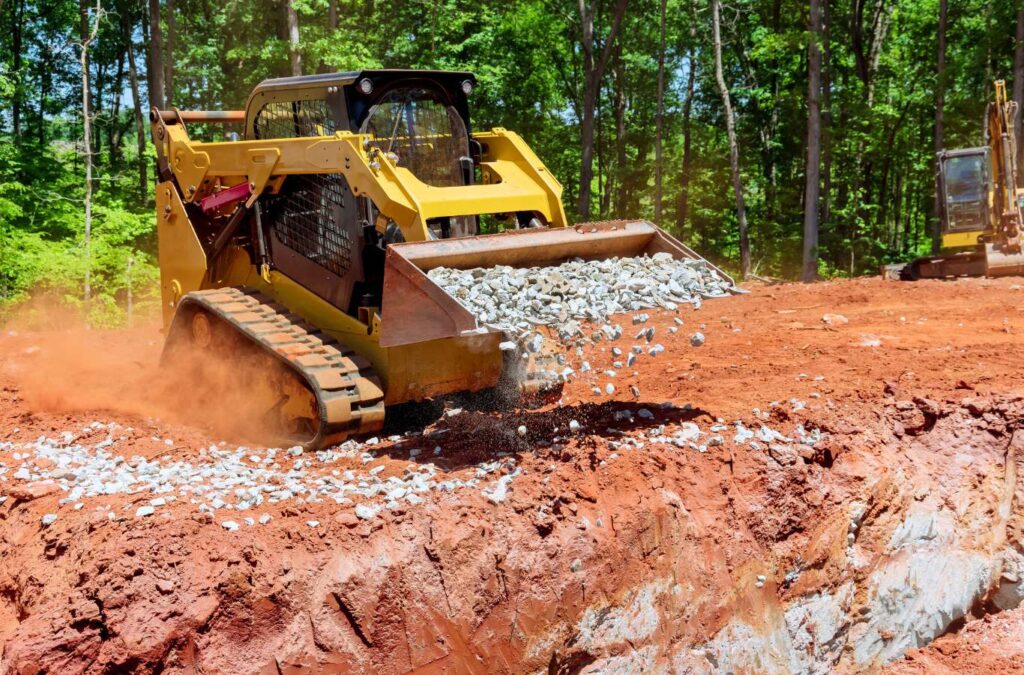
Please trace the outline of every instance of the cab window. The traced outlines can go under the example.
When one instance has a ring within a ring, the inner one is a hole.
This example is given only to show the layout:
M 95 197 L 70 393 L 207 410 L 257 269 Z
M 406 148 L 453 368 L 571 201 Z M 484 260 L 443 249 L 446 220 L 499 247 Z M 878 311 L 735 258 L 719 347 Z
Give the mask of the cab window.
M 390 153 L 397 166 L 409 169 L 419 180 L 436 187 L 461 186 L 466 184 L 465 161 L 469 154 L 468 135 L 462 119 L 455 108 L 443 102 L 438 93 L 423 87 L 400 87 L 386 94 L 370 110 L 359 132 L 373 136 L 370 143 L 385 153 Z

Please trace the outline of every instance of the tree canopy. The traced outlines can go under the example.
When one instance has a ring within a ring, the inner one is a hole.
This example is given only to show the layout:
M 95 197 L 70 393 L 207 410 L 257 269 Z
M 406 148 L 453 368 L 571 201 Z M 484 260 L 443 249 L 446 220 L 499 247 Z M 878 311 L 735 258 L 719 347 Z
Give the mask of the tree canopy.
M 815 206 L 819 276 L 874 274 L 882 263 L 908 259 L 929 250 L 935 209 L 933 179 L 937 120 L 944 147 L 979 146 L 992 79 L 1014 79 L 1015 31 L 1024 14 L 1015 2 L 920 0 L 819 0 L 820 28 L 814 29 L 808 4 L 783 0 L 738 0 L 719 4 L 721 69 L 728 100 L 716 78 L 712 0 L 227 0 L 100 0 L 0 0 L 0 307 L 42 291 L 81 305 L 87 268 L 95 288 L 87 310 L 96 322 L 121 323 L 130 287 L 138 302 L 154 302 L 155 258 L 151 142 L 144 114 L 150 105 L 204 109 L 241 109 L 252 86 L 268 77 L 378 67 L 470 70 L 480 81 L 470 100 L 475 128 L 504 127 L 518 131 L 563 183 L 565 207 L 572 218 L 649 218 L 716 263 L 738 269 L 740 239 L 724 101 L 731 104 L 753 274 L 799 279 L 808 194 L 821 193 Z M 808 159 L 809 41 L 819 51 L 820 191 L 804 189 Z M 84 143 L 81 49 L 96 18 L 100 26 L 85 58 L 90 140 Z M 84 228 L 86 147 L 91 150 L 93 219 L 88 256 Z

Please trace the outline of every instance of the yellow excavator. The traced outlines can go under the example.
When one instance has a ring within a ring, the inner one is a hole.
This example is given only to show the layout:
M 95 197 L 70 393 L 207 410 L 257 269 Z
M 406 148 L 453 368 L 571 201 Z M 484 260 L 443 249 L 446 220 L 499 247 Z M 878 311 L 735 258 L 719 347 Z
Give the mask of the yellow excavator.
M 166 338 L 163 362 L 173 368 L 191 355 L 227 366 L 228 380 L 200 377 L 197 387 L 231 387 L 258 401 L 261 420 L 271 431 L 268 440 L 318 448 L 382 427 L 386 405 L 491 389 L 522 396 L 561 386 L 552 372 L 557 353 L 502 349 L 503 331 L 480 325 L 474 315 L 427 276 L 430 269 L 553 265 L 575 258 L 595 260 L 666 252 L 679 259 L 700 256 L 647 221 L 617 221 L 567 226 L 559 183 L 518 135 L 505 129 L 471 130 L 468 100 L 477 82 L 470 72 L 365 70 L 268 80 L 254 88 L 243 111 L 150 111 L 157 161 L 156 203 L 162 299 Z M 227 124 L 242 128 L 222 141 L 202 142 L 189 138 L 189 124 Z
M 1024 255 L 1021 247 L 1022 209 L 1024 205 L 1024 191 L 1018 188 L 1018 143 L 1014 131 L 1014 121 L 1018 112 L 1017 103 L 1007 98 L 1005 81 L 995 81 L 995 100 L 987 106 L 984 147 L 941 151 L 937 155 L 937 188 L 943 250 L 948 251 L 944 255 L 924 257 L 913 261 L 899 270 L 901 278 L 910 280 L 962 276 L 1004 276 L 1024 274 Z

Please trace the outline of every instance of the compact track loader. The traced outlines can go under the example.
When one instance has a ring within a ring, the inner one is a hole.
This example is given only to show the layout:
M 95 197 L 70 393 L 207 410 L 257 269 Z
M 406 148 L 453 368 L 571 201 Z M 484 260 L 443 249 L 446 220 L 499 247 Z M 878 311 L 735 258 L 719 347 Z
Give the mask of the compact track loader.
M 387 405 L 488 389 L 530 394 L 559 385 L 549 374 L 554 353 L 526 354 L 500 350 L 503 332 L 480 326 L 473 315 L 425 275 L 437 266 L 460 268 L 557 264 L 571 258 L 596 259 L 667 252 L 680 259 L 699 256 L 650 223 L 635 220 L 567 226 L 559 183 L 518 135 L 502 128 L 473 132 L 467 99 L 476 82 L 465 72 L 371 70 L 264 81 L 251 93 L 244 111 L 150 111 L 159 174 L 156 195 L 162 297 L 166 337 L 163 364 L 173 368 L 186 351 L 249 373 L 227 384 L 255 397 L 274 441 L 316 448 L 381 428 Z M 220 142 L 192 141 L 186 127 L 193 123 L 240 124 L 243 136 Z M 480 236 L 483 227 L 504 232 Z
M 1005 81 L 994 82 L 995 98 L 987 107 L 985 126 L 985 146 L 941 151 L 937 155 L 937 189 L 942 240 L 943 255 L 923 257 L 895 270 L 903 280 L 963 276 L 1003 276 L 1024 274 L 1024 255 L 1021 247 L 1022 209 L 1024 205 L 1024 190 L 1018 189 L 1018 142 L 1014 130 L 1014 120 L 1019 113 L 1016 102 L 1007 98 Z

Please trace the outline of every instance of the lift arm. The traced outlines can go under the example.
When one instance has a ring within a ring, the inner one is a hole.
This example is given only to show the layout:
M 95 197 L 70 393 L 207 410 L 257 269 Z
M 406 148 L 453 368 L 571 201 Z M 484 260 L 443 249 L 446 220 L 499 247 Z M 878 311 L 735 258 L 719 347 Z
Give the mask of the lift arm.
M 167 123 L 165 114 L 156 110 L 151 116 L 158 157 L 174 175 L 185 203 L 195 203 L 232 187 L 242 196 L 245 191 L 236 187 L 248 183 L 247 207 L 265 192 L 277 193 L 288 175 L 334 173 L 344 174 L 354 195 L 367 195 L 381 213 L 376 226 L 382 232 L 389 219 L 401 228 L 406 241 L 429 240 L 428 220 L 434 218 L 524 212 L 538 212 L 549 226 L 564 227 L 567 221 L 561 202 L 561 186 L 518 134 L 499 128 L 473 135 L 483 148 L 480 165 L 483 183 L 464 186 L 438 187 L 421 182 L 409 169 L 395 165 L 397 159 L 369 144 L 370 136 L 341 131 L 329 136 L 218 142 L 192 142 L 183 123 Z

